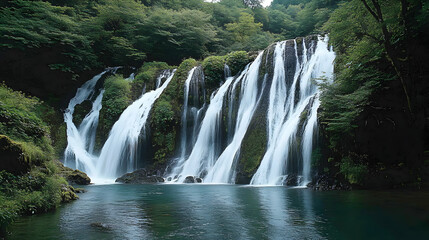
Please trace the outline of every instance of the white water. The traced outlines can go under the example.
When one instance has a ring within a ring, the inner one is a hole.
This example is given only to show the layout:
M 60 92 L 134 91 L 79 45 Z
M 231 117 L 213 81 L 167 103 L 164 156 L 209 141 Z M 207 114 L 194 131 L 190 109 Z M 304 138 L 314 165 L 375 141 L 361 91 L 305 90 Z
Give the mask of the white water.
M 183 182 L 187 176 L 200 176 L 205 169 L 212 166 L 218 155 L 217 151 L 220 140 L 218 138 L 218 134 L 220 127 L 222 106 L 224 97 L 227 92 L 229 86 L 234 79 L 230 77 L 218 90 L 216 94 L 211 98 L 210 104 L 206 112 L 206 114 L 202 122 L 200 131 L 193 149 L 190 155 L 182 165 L 178 165 L 175 169 L 177 169 L 171 175 L 174 179 L 175 182 Z
M 181 120 L 182 124 L 181 129 L 180 155 L 179 159 L 178 159 L 175 167 L 172 172 L 178 172 L 186 159 L 186 155 L 188 142 L 188 135 L 187 131 L 188 123 L 187 125 L 188 120 L 187 120 L 189 112 L 188 111 L 189 92 L 194 72 L 195 71 L 197 67 L 193 67 L 189 72 L 186 81 L 185 79 L 184 94 L 184 100 L 182 113 Z M 194 119 L 198 117 L 197 115 L 198 115 L 197 111 L 191 111 L 192 116 Z
M 78 88 L 75 96 L 70 101 L 67 109 L 64 114 L 64 118 L 67 128 L 67 138 L 68 144 L 65 151 L 64 161 L 65 165 L 74 168 L 89 172 L 94 170 L 93 160 L 96 157 L 92 156 L 94 144 L 95 133 L 98 123 L 98 118 L 101 107 L 101 103 L 104 91 L 102 90 L 92 105 L 92 109 L 90 113 L 88 113 L 78 128 L 73 122 L 73 115 L 75 106 L 82 103 L 86 100 L 90 100 L 95 93 L 95 86 L 100 78 L 107 72 L 112 70 L 110 68 L 94 77 Z
M 97 179 L 102 178 L 106 179 L 119 177 L 118 175 L 123 174 L 122 169 L 128 172 L 132 171 L 136 169 L 139 140 L 140 135 L 145 133 L 146 122 L 153 104 L 168 85 L 174 75 L 174 71 L 158 89 L 146 93 L 124 110 L 119 119 L 113 126 L 108 138 L 103 147 L 100 155 L 96 164 L 96 171 L 92 174 Z
M 257 80 L 262 56 L 262 52 L 251 65 L 247 68 L 236 78 L 228 77 L 225 82 L 218 90 L 211 100 L 202 123 L 200 131 L 196 142 L 190 155 L 182 165 L 177 166 L 170 176 L 173 177 L 175 182 L 183 182 L 187 176 L 194 176 L 199 177 L 205 175 L 204 180 L 205 183 L 231 183 L 233 180 L 234 170 L 232 166 L 239 152 L 240 146 L 251 120 L 257 104 L 258 98 Z M 220 154 L 221 149 L 221 134 L 222 110 L 226 97 L 231 90 L 230 86 L 232 85 L 232 91 L 235 91 L 236 86 L 241 82 L 241 98 L 240 105 L 238 110 L 234 136 L 229 144 L 224 151 Z M 228 69 L 226 65 L 225 70 L 227 76 Z
M 210 168 L 207 175 L 204 179 L 204 182 L 209 183 L 234 183 L 235 172 L 234 163 L 238 156 L 242 141 L 247 131 L 247 130 L 257 106 L 260 96 L 258 89 L 258 84 L 259 70 L 263 53 L 262 51 L 250 66 L 248 71 L 242 81 L 240 103 L 238 110 L 234 136 L 229 144 L 219 157 L 212 168 Z
M 275 88 L 271 92 L 267 123 L 268 121 L 269 136 L 266 152 L 257 171 L 251 181 L 251 185 L 282 185 L 287 175 L 287 169 L 291 154 L 291 149 L 297 141 L 297 132 L 301 114 L 308 106 L 312 101 L 305 125 L 302 143 L 303 147 L 301 152 L 303 160 L 302 169 L 302 173 L 304 176 L 303 184 L 308 183 L 310 176 L 310 169 L 314 130 L 317 126 L 317 110 L 320 104 L 318 98 L 319 90 L 312 80 L 324 77 L 331 79 L 333 71 L 333 62 L 335 58 L 335 52 L 328 50 L 327 39 L 319 38 L 315 52 L 307 61 L 307 50 L 303 41 L 303 58 L 300 63 L 297 59 L 296 70 L 293 83 L 291 87 L 287 92 L 289 96 L 284 104 L 278 103 L 279 99 L 283 100 L 284 98 L 272 92 Z M 270 112 L 277 113 L 279 112 L 284 114 L 284 121 L 272 121 L 273 116 Z M 300 98 L 296 99 L 295 93 L 296 81 L 300 76 Z M 277 62 L 282 62 L 280 54 L 275 54 L 275 69 L 282 64 L 277 65 Z M 276 45 L 276 51 L 281 48 L 281 42 Z M 289 106 L 289 112 L 283 110 L 283 106 Z M 280 73 L 283 71 L 274 69 L 274 71 Z M 295 52 L 297 51 L 296 41 L 295 43 Z M 272 84 L 277 84 L 274 78 Z M 295 54 L 295 58 L 299 55 Z M 297 99 L 298 103 L 295 105 Z
M 240 154 L 241 145 L 260 101 L 267 101 L 266 119 L 267 123 L 267 148 L 259 167 L 251 181 L 251 185 L 282 185 L 288 174 L 299 174 L 300 184 L 305 186 L 310 180 L 311 157 L 317 131 L 317 111 L 320 105 L 318 88 L 316 84 L 318 78 L 325 77 L 332 82 L 334 51 L 328 49 L 327 39 L 320 38 L 316 48 L 312 47 L 307 48 L 304 39 L 301 47 L 294 41 L 294 56 L 285 56 L 288 41 L 276 43 L 273 55 L 273 71 L 270 86 L 265 90 L 267 99 L 262 98 L 269 73 L 260 74 L 262 53 L 236 77 L 230 77 L 229 67 L 225 65 L 224 72 L 226 79 L 219 89 L 212 94 L 210 104 L 207 108 L 199 102 L 199 80 L 203 89 L 204 76 L 198 76 L 196 67 L 190 71 L 184 85 L 184 100 L 181 120 L 182 124 L 178 156 L 171 169 L 167 169 L 167 179 L 171 178 L 172 182 L 183 182 L 187 176 L 202 177 L 205 183 L 235 183 L 237 160 Z M 103 94 L 103 89 L 94 100 L 92 108 L 78 128 L 72 122 L 75 106 L 89 99 L 94 99 L 95 86 L 105 71 L 83 85 L 77 92 L 75 97 L 70 101 L 68 109 L 64 115 L 67 126 L 68 144 L 65 155 L 66 165 L 83 170 L 96 182 L 116 178 L 121 174 L 135 170 L 140 157 L 139 149 L 146 134 L 146 123 L 153 104 L 162 93 L 175 74 L 167 70 L 156 79 L 156 90 L 144 94 L 125 110 L 113 127 L 99 157 L 95 156 L 93 152 L 99 113 Z M 290 59 L 296 59 L 294 75 L 286 74 L 294 69 L 284 69 Z M 202 122 L 200 116 L 205 113 Z M 223 110 L 228 106 L 228 111 Z

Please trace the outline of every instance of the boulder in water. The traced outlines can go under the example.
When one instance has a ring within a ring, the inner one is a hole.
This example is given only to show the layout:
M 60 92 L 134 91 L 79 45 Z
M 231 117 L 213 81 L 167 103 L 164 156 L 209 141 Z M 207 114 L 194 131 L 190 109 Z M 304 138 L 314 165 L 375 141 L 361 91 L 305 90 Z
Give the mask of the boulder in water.
M 164 182 L 164 179 L 161 177 L 148 175 L 148 173 L 146 169 L 139 169 L 131 173 L 127 173 L 121 177 L 117 178 L 115 182 L 125 183 L 126 184 L 148 184 L 155 183 Z
M 187 176 L 184 181 L 184 183 L 195 183 L 194 177 L 192 176 Z
M 60 175 L 66 179 L 68 183 L 74 185 L 74 184 L 79 185 L 86 185 L 90 184 L 91 180 L 87 175 L 87 174 L 79 170 L 74 170 L 68 167 L 65 167 L 61 162 L 57 161 L 55 161 L 55 162 L 58 167 L 60 171 Z
M 187 176 L 184 181 L 184 183 L 202 183 L 202 178 L 191 176 Z
M 298 176 L 295 174 L 289 174 L 286 178 L 283 183 L 283 185 L 290 186 L 297 186 L 298 184 Z

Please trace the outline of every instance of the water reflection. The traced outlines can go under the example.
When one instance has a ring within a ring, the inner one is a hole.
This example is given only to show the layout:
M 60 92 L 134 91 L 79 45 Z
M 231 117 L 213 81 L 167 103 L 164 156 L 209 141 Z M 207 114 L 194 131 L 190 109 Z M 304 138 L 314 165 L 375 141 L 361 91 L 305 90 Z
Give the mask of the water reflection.
M 316 192 L 306 189 L 290 189 L 282 187 L 254 187 L 230 185 L 185 185 L 103 185 L 87 187 L 88 192 L 81 195 L 81 199 L 71 204 L 67 204 L 55 212 L 21 219 L 13 225 L 11 239 L 217 239 L 338 239 L 386 237 L 391 239 L 410 236 L 417 238 L 429 234 L 428 195 L 420 194 L 405 199 L 400 193 L 395 199 L 391 193 L 375 195 L 368 192 Z M 100 224 L 104 227 L 97 227 L 96 223 Z

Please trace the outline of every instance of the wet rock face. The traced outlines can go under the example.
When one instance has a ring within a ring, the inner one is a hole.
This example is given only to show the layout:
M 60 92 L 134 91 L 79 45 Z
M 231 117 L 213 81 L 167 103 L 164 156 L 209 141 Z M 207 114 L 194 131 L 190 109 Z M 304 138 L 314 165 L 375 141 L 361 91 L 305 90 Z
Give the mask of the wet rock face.
M 295 174 L 289 174 L 286 178 L 283 183 L 283 185 L 290 186 L 298 186 L 299 180 L 297 175 Z
M 148 184 L 155 183 L 164 182 L 164 179 L 162 177 L 154 175 L 149 175 L 147 170 L 145 169 L 139 169 L 131 173 L 128 173 L 118 178 L 115 182 L 123 183 L 128 184 Z

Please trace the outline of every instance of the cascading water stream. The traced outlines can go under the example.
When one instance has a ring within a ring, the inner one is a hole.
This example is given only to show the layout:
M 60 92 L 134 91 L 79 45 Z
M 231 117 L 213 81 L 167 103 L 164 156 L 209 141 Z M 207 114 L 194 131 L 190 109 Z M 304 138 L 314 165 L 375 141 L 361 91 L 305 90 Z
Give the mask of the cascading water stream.
M 136 166 L 138 154 L 138 148 L 140 136 L 145 134 L 146 121 L 147 121 L 152 106 L 173 78 L 175 70 L 174 70 L 160 87 L 155 90 L 146 93 L 124 110 L 117 122 L 113 126 L 108 138 L 103 147 L 100 155 L 96 164 L 96 171 L 93 177 L 98 178 L 113 179 L 126 172 L 130 172 L 136 169 Z
M 207 176 L 204 178 L 204 182 L 209 183 L 233 183 L 235 170 L 234 167 L 234 163 L 237 159 L 242 141 L 246 133 L 261 96 L 260 92 L 265 87 L 262 84 L 262 89 L 258 89 L 258 84 L 259 70 L 263 53 L 262 51 L 250 66 L 248 71 L 241 81 L 241 91 L 240 104 L 238 110 L 235 128 L 234 136 L 229 144 L 219 157 L 212 168 L 209 168 Z
M 231 77 L 219 88 L 216 94 L 212 94 L 211 100 L 205 116 L 201 124 L 201 128 L 192 151 L 190 155 L 183 164 L 183 166 L 178 165 L 171 174 L 171 176 L 175 182 L 183 182 L 187 176 L 200 176 L 203 171 L 209 166 L 212 166 L 218 155 L 218 150 L 220 147 L 220 140 L 218 137 L 218 133 L 220 128 L 221 114 L 223 103 L 223 99 L 228 89 L 229 85 L 233 82 L 234 78 Z
M 94 169 L 93 161 L 94 161 L 93 151 L 95 134 L 98 123 L 98 118 L 104 90 L 100 91 L 98 96 L 93 103 L 91 112 L 88 113 L 78 128 L 73 121 L 73 115 L 76 105 L 83 103 L 86 100 L 90 100 L 96 92 L 95 87 L 101 77 L 108 72 L 116 71 L 116 67 L 112 69 L 108 69 L 94 77 L 79 88 L 78 89 L 75 96 L 71 99 L 67 108 L 64 114 L 64 118 L 67 128 L 67 138 L 68 144 L 65 151 L 64 162 L 65 165 L 70 167 L 79 169 L 83 171 L 92 172 Z
M 227 78 L 225 82 L 212 97 L 204 118 L 201 127 L 197 140 L 190 155 L 182 165 L 175 169 L 182 169 L 179 171 L 175 171 L 170 175 L 178 182 L 183 182 L 187 176 L 198 177 L 204 177 L 204 182 L 209 183 L 231 183 L 234 171 L 232 166 L 239 152 L 239 149 L 257 104 L 259 96 L 257 80 L 258 80 L 259 69 L 263 52 L 261 53 L 252 64 L 243 71 L 237 78 L 231 77 Z M 224 151 L 221 154 L 221 134 L 222 110 L 228 91 L 235 91 L 236 86 L 241 82 L 241 94 L 234 134 L 231 141 Z
M 296 147 L 298 129 L 304 113 L 305 120 L 304 129 L 301 144 L 302 169 L 297 172 L 302 174 L 304 179 L 300 184 L 306 184 L 310 179 L 310 169 L 312 148 L 314 139 L 314 132 L 317 127 L 317 110 L 320 104 L 318 97 L 319 93 L 317 85 L 312 80 L 324 77 L 328 79 L 332 79 L 333 67 L 333 61 L 335 57 L 335 52 L 328 50 L 327 38 L 319 38 L 316 48 L 309 61 L 307 61 L 307 49 L 304 41 L 301 64 L 299 64 L 299 59 L 297 59 L 296 70 L 293 83 L 299 78 L 300 93 L 299 99 L 295 99 L 295 84 L 288 90 L 289 96 L 283 106 L 289 106 L 289 111 L 284 116 L 284 120 L 279 122 L 272 121 L 269 113 L 267 121 L 270 129 L 277 129 L 277 131 L 273 131 L 273 137 L 269 139 L 266 152 L 257 171 L 251 181 L 251 185 L 282 185 L 288 174 L 288 164 L 291 160 L 293 154 L 292 150 Z M 270 97 L 270 106 L 268 112 L 281 112 L 283 108 L 282 104 L 271 104 L 276 98 Z M 280 61 L 280 55 L 275 55 L 275 62 Z M 276 50 L 279 48 L 281 43 L 277 43 Z M 297 48 L 296 43 L 294 42 L 295 52 Z M 272 84 L 277 84 L 273 79 Z M 296 58 L 299 55 L 295 54 Z
M 332 49 L 328 49 L 327 38 L 319 37 L 318 41 L 303 41 L 298 44 L 296 40 L 279 42 L 272 48 L 263 52 L 237 76 L 231 78 L 228 64 L 224 66 L 225 81 L 211 96 L 210 104 L 206 107 L 204 83 L 204 77 L 201 66 L 191 69 L 184 83 L 184 95 L 181 122 L 180 140 L 177 151 L 177 156 L 166 170 L 166 181 L 182 183 L 188 176 L 202 178 L 205 183 L 234 183 L 241 149 L 248 132 L 251 136 L 250 126 L 260 126 L 260 119 L 266 119 L 266 134 L 267 142 L 265 152 L 258 168 L 251 181 L 251 185 L 281 185 L 288 181 L 286 177 L 296 175 L 299 184 L 306 185 L 311 179 L 310 171 L 311 157 L 317 133 L 317 111 L 320 105 L 319 92 L 316 82 L 323 77 L 331 81 L 335 54 Z M 115 68 L 99 74 L 79 88 L 75 97 L 71 100 L 64 116 L 67 127 L 68 145 L 65 154 L 66 165 L 83 170 L 96 182 L 105 179 L 113 179 L 124 173 L 137 169 L 143 144 L 147 140 L 146 131 L 147 120 L 152 107 L 174 76 L 174 71 L 164 70 L 156 80 L 156 89 L 147 93 L 143 90 L 142 96 L 126 109 L 112 128 L 99 156 L 94 156 L 95 136 L 104 90 L 95 90 L 96 82 L 108 71 L 115 73 Z M 72 120 L 75 106 L 86 100 L 93 100 L 92 108 L 77 129 Z M 266 55 L 263 66 L 261 58 Z M 128 80 L 132 80 L 132 74 Z

